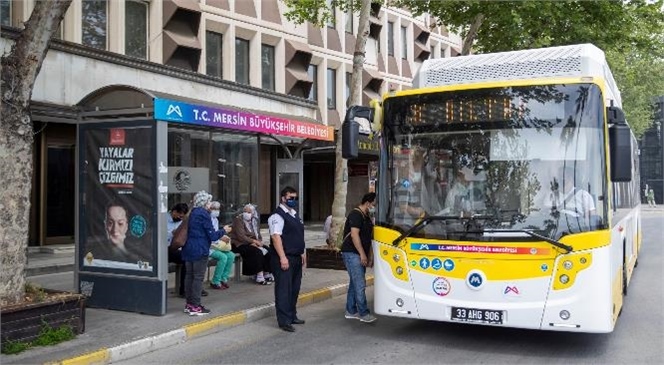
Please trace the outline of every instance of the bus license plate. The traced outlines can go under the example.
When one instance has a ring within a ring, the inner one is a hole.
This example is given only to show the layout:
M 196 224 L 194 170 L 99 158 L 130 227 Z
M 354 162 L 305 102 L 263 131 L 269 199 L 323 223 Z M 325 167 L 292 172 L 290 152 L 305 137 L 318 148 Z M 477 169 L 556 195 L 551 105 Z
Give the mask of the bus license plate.
M 503 324 L 503 311 L 496 310 L 478 309 L 470 308 L 452 307 L 452 312 L 451 319 L 459 321 L 473 322 L 495 324 Z

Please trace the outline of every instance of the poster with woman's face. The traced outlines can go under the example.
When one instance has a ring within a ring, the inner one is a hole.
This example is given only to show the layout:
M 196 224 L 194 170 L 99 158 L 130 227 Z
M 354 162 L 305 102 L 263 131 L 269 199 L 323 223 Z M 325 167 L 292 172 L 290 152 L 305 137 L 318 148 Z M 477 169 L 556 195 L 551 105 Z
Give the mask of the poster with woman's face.
M 154 182 L 152 158 L 153 154 L 151 143 L 153 130 L 149 127 L 122 127 L 124 128 L 82 129 L 84 154 L 83 174 L 84 206 L 80 224 L 85 227 L 81 239 L 82 267 L 101 267 L 117 269 L 152 271 L 155 265 L 154 243 L 153 200 Z

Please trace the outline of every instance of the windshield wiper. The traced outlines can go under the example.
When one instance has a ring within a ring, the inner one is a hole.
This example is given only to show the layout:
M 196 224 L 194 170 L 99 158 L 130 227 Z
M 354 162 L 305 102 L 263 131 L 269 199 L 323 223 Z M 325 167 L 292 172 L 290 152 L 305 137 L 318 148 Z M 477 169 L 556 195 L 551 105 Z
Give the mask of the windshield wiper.
M 432 221 L 460 220 L 464 218 L 457 216 L 426 216 L 397 238 L 392 242 L 393 246 L 397 246 L 403 239 L 412 235 L 418 232 L 428 224 Z
M 560 242 L 554 239 L 541 235 L 530 230 L 522 229 L 484 229 L 481 233 L 508 233 L 512 232 L 517 233 L 523 233 L 527 234 L 532 237 L 534 237 L 547 242 L 554 246 L 562 249 L 566 251 L 565 253 L 570 253 L 573 249 L 573 247 Z

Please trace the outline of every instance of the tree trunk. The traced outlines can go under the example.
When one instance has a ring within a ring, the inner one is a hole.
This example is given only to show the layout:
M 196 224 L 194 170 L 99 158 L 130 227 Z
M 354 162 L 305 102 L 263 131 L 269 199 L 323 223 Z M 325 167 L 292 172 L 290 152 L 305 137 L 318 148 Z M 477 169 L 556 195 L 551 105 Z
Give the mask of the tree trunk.
M 484 18 L 484 14 L 478 14 L 475 18 L 473 23 L 470 28 L 463 42 L 463 46 L 461 55 L 466 56 L 464 55 L 469 55 L 472 48 L 472 45 L 475 39 L 482 24 Z
M 369 18 L 371 6 L 371 0 L 362 0 L 358 26 L 353 62 L 353 70 L 351 79 L 350 90 L 349 107 L 353 105 L 361 105 L 362 101 L 362 79 L 363 67 L 365 60 L 366 44 L 369 33 Z M 336 164 L 334 189 L 335 193 L 332 208 L 332 214 L 333 218 L 331 227 L 332 237 L 337 237 L 339 230 L 343 229 L 343 225 L 345 221 L 347 194 L 348 177 L 347 168 L 347 160 L 342 158 L 342 134 L 339 130 L 335 153 Z
M 14 43 L 9 54 L 3 56 L 1 60 L 1 87 L 2 103 L 0 127 L 0 164 L 3 172 L 0 176 L 0 211 L 6 215 L 0 221 L 0 252 L 2 264 L 0 271 L 0 301 L 3 305 L 17 303 L 23 299 L 24 291 L 27 241 L 29 229 L 30 195 L 32 184 L 33 158 L 33 129 L 30 113 L 30 102 L 34 83 L 48 49 L 49 41 L 56 30 L 72 0 L 52 1 L 36 1 L 34 9 L 24 29 Z

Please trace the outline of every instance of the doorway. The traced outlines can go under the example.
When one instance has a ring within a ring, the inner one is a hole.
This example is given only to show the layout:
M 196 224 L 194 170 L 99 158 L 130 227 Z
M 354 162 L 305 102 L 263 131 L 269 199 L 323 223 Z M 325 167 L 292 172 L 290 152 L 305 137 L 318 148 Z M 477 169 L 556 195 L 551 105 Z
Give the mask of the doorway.
M 297 190 L 299 198 L 297 210 L 301 218 L 303 218 L 302 214 L 303 202 L 303 160 L 301 159 L 277 159 L 277 176 L 276 195 L 279 200 L 281 191 L 281 190 L 287 186 L 292 187 Z
M 76 131 L 74 125 L 63 125 L 51 124 L 45 130 L 42 136 L 41 153 L 41 197 L 39 201 L 40 213 L 40 241 L 42 245 L 57 244 L 69 244 L 74 243 L 75 229 L 75 166 L 76 160 L 75 153 L 76 149 L 75 142 Z

